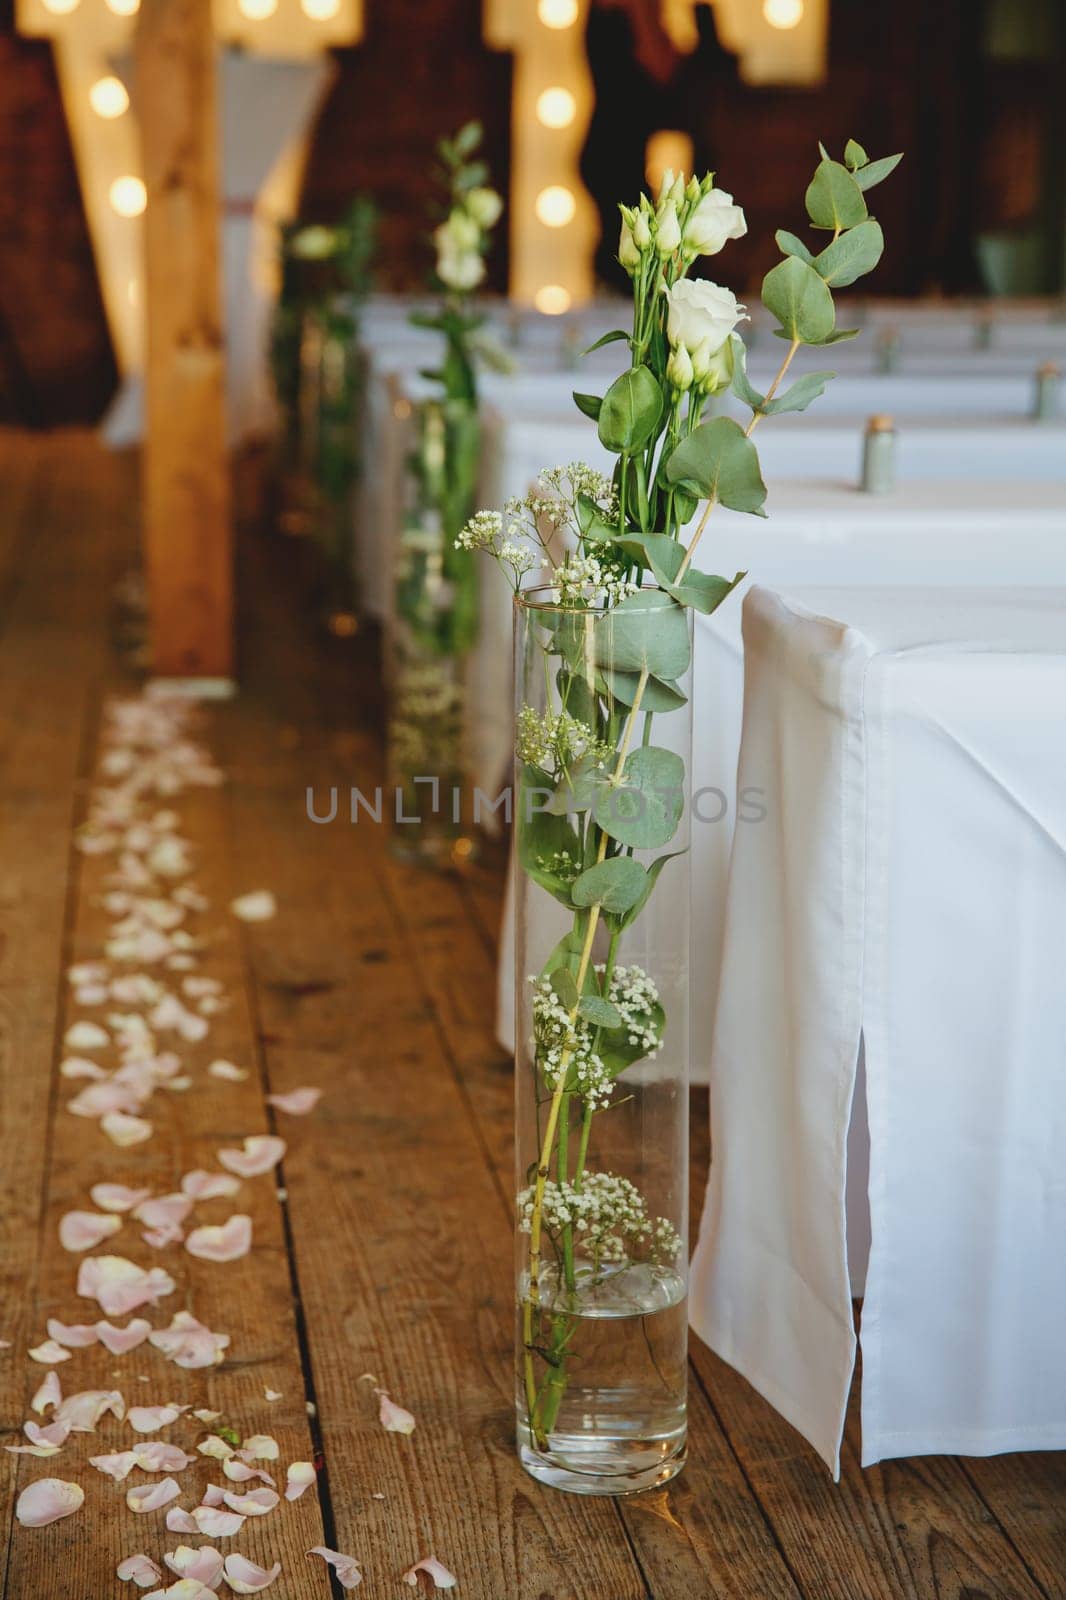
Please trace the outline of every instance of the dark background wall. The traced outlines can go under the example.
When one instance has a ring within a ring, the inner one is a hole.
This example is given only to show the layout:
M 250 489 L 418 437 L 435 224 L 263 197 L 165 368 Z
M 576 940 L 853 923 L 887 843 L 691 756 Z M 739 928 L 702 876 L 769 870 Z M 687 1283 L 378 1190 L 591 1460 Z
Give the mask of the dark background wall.
M 904 149 L 908 159 L 875 201 L 889 243 L 875 285 L 880 294 L 957 293 L 993 287 L 1052 293 L 1062 289 L 1066 238 L 1066 5 L 1049 0 L 831 0 L 829 73 L 825 85 L 813 90 L 749 89 L 729 83 L 701 101 L 710 162 L 747 210 L 750 234 L 714 264 L 731 284 L 750 293 L 774 258 L 773 229 L 803 223 L 802 195 L 822 138 L 835 151 L 854 135 L 875 155 Z M 374 194 L 382 209 L 380 286 L 409 290 L 423 285 L 431 261 L 423 239 L 434 192 L 431 170 L 433 144 L 472 115 L 482 118 L 494 180 L 505 190 L 509 163 L 511 62 L 481 42 L 481 0 L 367 0 L 367 34 L 359 48 L 337 52 L 338 78 L 316 124 L 302 202 L 304 217 L 331 219 L 359 189 Z M 9 0 L 0 0 L 0 419 L 40 424 L 95 419 L 113 390 L 116 373 L 49 45 L 14 37 Z M 493 286 L 505 287 L 503 241 L 493 261 Z

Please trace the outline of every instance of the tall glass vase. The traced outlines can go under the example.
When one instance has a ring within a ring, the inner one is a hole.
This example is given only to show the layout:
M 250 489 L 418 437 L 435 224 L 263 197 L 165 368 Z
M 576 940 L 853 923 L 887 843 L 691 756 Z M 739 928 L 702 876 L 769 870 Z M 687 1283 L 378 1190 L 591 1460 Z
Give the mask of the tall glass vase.
M 691 615 L 660 592 L 642 591 L 612 609 L 559 607 L 547 591 L 532 589 L 515 600 L 516 1106 L 517 1438 L 522 1465 L 539 1481 L 580 1494 L 624 1494 L 663 1484 L 682 1468 L 686 1449 L 689 879 L 686 861 L 690 751 Z

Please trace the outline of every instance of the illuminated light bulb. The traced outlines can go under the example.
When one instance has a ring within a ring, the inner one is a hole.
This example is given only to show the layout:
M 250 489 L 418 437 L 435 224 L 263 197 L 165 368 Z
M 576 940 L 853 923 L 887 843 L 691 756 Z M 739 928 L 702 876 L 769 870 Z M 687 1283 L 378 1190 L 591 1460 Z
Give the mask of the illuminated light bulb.
M 572 296 L 565 287 L 555 284 L 547 284 L 538 289 L 534 297 L 534 303 L 537 310 L 546 315 L 561 315 L 568 311 L 572 303 Z
M 538 0 L 538 17 L 542 24 L 550 28 L 563 29 L 573 25 L 577 20 L 579 12 L 578 0 Z
M 130 175 L 125 175 L 116 179 L 110 186 L 109 195 L 111 204 L 116 213 L 122 217 L 131 218 L 140 215 L 146 209 L 147 197 L 145 185 L 140 178 Z
M 256 21 L 265 20 L 276 12 L 278 0 L 237 0 L 238 8 L 242 15 L 249 20 Z
M 777 29 L 786 30 L 796 27 L 804 16 L 804 0 L 763 0 L 763 15 L 767 23 Z
M 536 104 L 536 116 L 543 126 L 554 129 L 561 129 L 570 125 L 576 116 L 576 100 L 574 95 L 564 87 L 556 86 L 544 90 L 538 97 Z
M 54 15 L 66 15 L 74 11 L 77 7 L 79 0 L 43 0 L 44 8 Z
M 96 81 L 91 87 L 89 93 L 90 104 L 94 112 L 102 118 L 110 120 L 123 115 L 129 107 L 129 97 L 125 87 L 119 79 L 113 76 L 106 76 Z
M 327 21 L 337 16 L 341 8 L 341 0 L 301 0 L 301 7 L 305 15 L 310 19 L 316 21 Z
M 571 190 L 561 185 L 554 185 L 546 188 L 538 194 L 535 204 L 536 215 L 543 224 L 550 227 L 563 227 L 573 220 L 576 210 L 576 200 Z
M 134 15 L 138 12 L 140 5 L 140 0 L 104 0 L 108 7 L 114 14 L 125 17 Z

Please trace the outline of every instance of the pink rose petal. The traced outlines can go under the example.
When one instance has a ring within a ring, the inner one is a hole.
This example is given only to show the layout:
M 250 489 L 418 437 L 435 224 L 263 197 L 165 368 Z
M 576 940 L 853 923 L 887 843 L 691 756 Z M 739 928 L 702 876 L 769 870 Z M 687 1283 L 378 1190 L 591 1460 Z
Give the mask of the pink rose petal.
M 221 1059 L 211 1062 L 207 1069 L 209 1075 L 222 1081 L 240 1082 L 246 1080 L 249 1075 L 248 1070 L 226 1060 Z
M 47 1331 L 51 1340 L 70 1349 L 86 1348 L 98 1342 L 98 1334 L 96 1326 L 87 1324 L 73 1325 L 66 1325 L 53 1318 L 47 1320 Z
M 87 1079 L 99 1081 L 105 1080 L 108 1076 L 104 1068 L 85 1057 L 72 1056 L 64 1059 L 60 1064 L 59 1070 L 62 1077 L 69 1079 Z
M 251 923 L 261 922 L 272 919 L 276 915 L 277 907 L 275 897 L 270 891 L 262 890 L 246 894 L 231 901 L 230 908 L 233 914 L 240 920 Z
M 137 1452 L 128 1450 L 89 1457 L 89 1462 L 99 1471 L 119 1482 L 123 1481 L 138 1464 Z
M 296 1461 L 287 1466 L 286 1479 L 285 1500 L 292 1501 L 299 1499 L 310 1485 L 314 1483 L 316 1478 L 315 1468 L 312 1463 L 303 1461 Z
M 280 1452 L 277 1441 L 270 1435 L 256 1434 L 242 1440 L 242 1445 L 239 1453 L 244 1460 L 279 1460 Z
M 263 1469 L 251 1466 L 236 1457 L 232 1457 L 222 1461 L 223 1472 L 228 1479 L 235 1482 L 246 1482 L 257 1478 L 272 1486 L 275 1485 L 275 1479 Z
M 144 1514 L 163 1508 L 180 1495 L 180 1488 L 175 1479 L 167 1477 L 155 1484 L 135 1486 L 127 1491 L 126 1502 L 130 1510 L 138 1514 Z
M 74 1210 L 67 1213 L 61 1218 L 58 1229 L 60 1242 L 63 1248 L 71 1252 L 80 1252 L 97 1247 L 105 1239 L 117 1232 L 122 1226 L 121 1218 L 116 1214 Z
M 233 1447 L 226 1441 L 216 1434 L 211 1434 L 198 1443 L 196 1447 L 199 1453 L 205 1456 L 222 1461 L 232 1458 L 235 1453 Z
M 218 1160 L 229 1171 L 241 1177 L 251 1177 L 263 1174 L 273 1169 L 283 1157 L 287 1148 L 284 1139 L 271 1135 L 252 1135 L 243 1140 L 243 1150 L 223 1149 L 218 1152 Z
M 68 1516 L 79 1510 L 84 1501 L 84 1491 L 77 1483 L 51 1478 L 45 1478 L 32 1483 L 21 1492 L 16 1505 L 16 1517 L 20 1524 L 29 1527 L 42 1527 Z
M 100 1183 L 91 1187 L 90 1194 L 95 1206 L 104 1211 L 113 1212 L 125 1212 L 131 1210 L 150 1196 L 151 1191 L 147 1189 L 135 1189 L 120 1184 Z
M 250 1594 L 259 1592 L 270 1586 L 282 1572 L 281 1563 L 276 1563 L 268 1570 L 258 1566 L 240 1554 L 231 1554 L 225 1558 L 224 1568 L 226 1584 L 237 1594 Z
M 193 1199 L 185 1193 L 171 1193 L 142 1201 L 135 1207 L 133 1215 L 149 1227 L 159 1228 L 184 1222 L 192 1209 Z
M 32 1444 L 58 1449 L 65 1443 L 70 1432 L 69 1424 L 61 1422 L 54 1422 L 44 1427 L 30 1420 L 23 1424 L 23 1432 Z
M 66 1109 L 73 1114 L 87 1118 L 101 1118 L 101 1126 L 105 1117 L 112 1118 L 138 1110 L 144 1097 L 130 1084 L 108 1078 L 104 1081 L 92 1083 L 69 1100 Z
M 268 1103 L 289 1114 L 302 1115 L 309 1113 L 315 1107 L 323 1092 L 320 1088 L 310 1087 L 301 1087 L 285 1093 L 269 1094 L 265 1097 Z
M 411 1413 L 395 1403 L 384 1390 L 378 1390 L 379 1400 L 379 1421 L 386 1431 L 409 1435 L 413 1432 L 416 1426 L 415 1418 Z
M 31 1402 L 31 1409 L 40 1416 L 50 1407 L 58 1407 L 62 1400 L 62 1395 L 60 1383 L 57 1373 L 53 1370 L 48 1373 L 36 1392 Z
M 223 1572 L 223 1555 L 211 1546 L 194 1548 L 180 1544 L 175 1551 L 164 1553 L 165 1564 L 179 1577 L 198 1581 L 213 1591 L 221 1579 Z
M 110 1412 L 121 1421 L 125 1415 L 125 1400 L 119 1391 L 90 1391 L 76 1393 L 66 1397 L 57 1405 L 53 1420 L 68 1423 L 72 1432 L 93 1432 L 102 1416 Z
M 177 1445 L 162 1441 L 154 1440 L 147 1443 L 138 1445 L 134 1452 L 137 1464 L 144 1471 L 153 1473 L 181 1471 L 194 1462 L 195 1456 L 188 1454 Z
M 232 1511 L 206 1506 L 199 1506 L 191 1514 L 197 1530 L 204 1537 L 221 1538 L 233 1537 L 243 1525 L 246 1520 L 244 1516 Z
M 224 1174 L 211 1173 L 200 1169 L 185 1174 L 181 1181 L 181 1186 L 184 1193 L 194 1200 L 205 1200 L 217 1197 L 230 1197 L 239 1191 L 240 1183 L 237 1178 Z
M 235 1511 L 246 1517 L 264 1515 L 276 1508 L 280 1497 L 274 1489 L 267 1487 L 253 1490 L 243 1495 L 230 1491 L 225 1492 L 223 1497 L 225 1504 Z
M 234 1214 L 221 1226 L 207 1225 L 194 1229 L 185 1240 L 185 1248 L 191 1255 L 204 1260 L 226 1263 L 239 1259 L 246 1255 L 251 1248 L 252 1236 L 252 1219 L 244 1214 Z
M 188 1312 L 181 1311 L 175 1314 L 169 1327 L 155 1330 L 149 1334 L 149 1342 L 177 1365 L 185 1369 L 196 1370 L 220 1364 L 230 1343 L 230 1335 L 213 1333 Z
M 80 1020 L 68 1028 L 64 1036 L 64 1044 L 73 1051 L 98 1049 L 106 1047 L 110 1042 L 110 1036 L 104 1028 L 93 1022 Z
M 152 1330 L 152 1324 L 141 1318 L 134 1318 L 123 1327 L 116 1326 L 107 1321 L 99 1321 L 95 1326 L 94 1330 L 100 1342 L 111 1353 L 117 1355 L 127 1353 L 142 1344 Z
M 167 1511 L 166 1526 L 169 1531 L 177 1533 L 196 1534 L 200 1532 L 198 1525 L 191 1514 L 180 1507 L 172 1507 Z
M 163 1575 L 162 1570 L 145 1554 L 139 1553 L 128 1557 L 118 1564 L 115 1575 L 123 1582 L 133 1581 L 138 1587 L 146 1588 L 160 1580 Z
M 436 1589 L 448 1589 L 456 1587 L 458 1579 L 434 1557 L 429 1557 L 417 1562 L 403 1574 L 403 1581 L 413 1587 L 418 1586 L 418 1572 L 426 1572 L 432 1579 Z
M 268 1387 L 264 1387 L 264 1397 L 269 1402 L 274 1402 L 280 1400 L 284 1397 L 282 1392 L 274 1390 Z
M 214 1590 L 194 1579 L 184 1578 L 176 1581 L 164 1589 L 157 1589 L 144 1596 L 142 1600 L 217 1600 Z
M 147 1434 L 155 1432 L 175 1421 L 187 1407 L 171 1403 L 160 1406 L 131 1406 L 127 1414 L 127 1420 L 135 1431 Z
M 341 1587 L 348 1590 L 353 1589 L 362 1582 L 362 1576 L 355 1558 L 322 1546 L 316 1546 L 307 1551 L 308 1555 L 318 1555 L 333 1568 Z
M 71 1359 L 71 1351 L 58 1344 L 55 1340 L 49 1339 L 38 1346 L 30 1349 L 28 1353 L 31 1359 L 41 1364 L 52 1365 Z
M 147 1303 L 154 1303 L 175 1290 L 174 1280 L 159 1267 L 147 1271 L 124 1258 L 115 1255 L 84 1258 L 80 1266 L 77 1283 L 77 1293 L 85 1297 L 96 1299 L 107 1317 L 124 1315 Z
M 103 1116 L 100 1123 L 102 1130 L 119 1147 L 128 1147 L 144 1142 L 152 1136 L 154 1126 L 147 1120 L 116 1111 Z
M 168 1224 L 161 1227 L 142 1231 L 141 1239 L 152 1248 L 161 1249 L 175 1243 L 181 1243 L 185 1238 L 184 1229 L 178 1224 Z
M 226 1490 L 220 1485 L 210 1484 L 205 1488 L 201 1503 L 204 1507 L 219 1508 L 224 1507 Z

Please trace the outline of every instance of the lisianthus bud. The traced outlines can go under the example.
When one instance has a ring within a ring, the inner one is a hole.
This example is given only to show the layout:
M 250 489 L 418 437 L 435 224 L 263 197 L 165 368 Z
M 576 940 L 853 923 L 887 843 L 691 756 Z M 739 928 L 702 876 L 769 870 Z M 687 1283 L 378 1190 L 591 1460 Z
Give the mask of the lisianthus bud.
M 439 248 L 438 253 L 437 274 L 446 286 L 457 291 L 468 291 L 476 287 L 484 277 L 486 268 L 483 258 L 475 251 L 459 251 L 449 248 Z
M 477 249 L 481 236 L 481 229 L 475 217 L 460 207 L 454 207 L 443 225 L 436 230 L 435 236 L 439 242 L 442 234 L 447 242 L 442 248 L 449 247 L 459 253 Z
M 686 197 L 689 202 L 696 202 L 700 199 L 703 192 L 701 182 L 694 175 L 690 177 L 685 193 Z
M 660 208 L 657 219 L 656 245 L 659 255 L 665 257 L 673 254 L 681 244 L 681 231 L 676 208 L 671 200 Z
M 322 225 L 312 224 L 298 230 L 289 241 L 289 253 L 300 260 L 322 260 L 330 258 L 336 252 L 338 243 L 336 230 Z
M 684 346 L 680 345 L 673 349 L 667 362 L 666 375 L 668 381 L 678 392 L 685 392 L 692 386 L 694 375 L 693 362 Z
M 707 281 L 682 279 L 667 292 L 668 304 L 667 336 L 672 347 L 684 346 L 690 353 L 701 350 L 700 363 L 708 363 L 726 342 L 739 321 L 745 318 L 744 307 L 738 303 L 731 291 Z
M 728 387 L 732 382 L 735 363 L 734 340 L 737 335 L 731 335 L 715 352 L 711 348 L 711 339 L 706 341 L 691 352 L 694 380 L 704 393 L 713 394 Z
M 633 225 L 633 235 L 635 243 L 640 250 L 648 249 L 651 242 L 651 230 L 647 212 L 642 209 L 636 213 Z
M 701 200 L 686 222 L 683 240 L 684 251 L 689 256 L 717 254 L 728 240 L 740 238 L 747 233 L 747 225 L 743 210 L 733 203 L 732 195 L 723 190 L 711 189 Z
M 675 179 L 669 197 L 676 207 L 682 207 L 685 201 L 686 193 L 686 181 L 683 173 L 679 173 Z
M 640 267 L 641 255 L 634 239 L 634 230 L 623 215 L 621 226 L 618 253 L 618 258 L 621 265 L 630 277 L 634 277 Z
M 663 173 L 660 185 L 659 196 L 659 202 L 660 206 L 664 204 L 670 195 L 673 188 L 675 177 L 673 169 L 667 168 Z
M 465 202 L 467 210 L 481 229 L 491 229 L 499 219 L 503 208 L 502 197 L 490 187 L 474 187 L 467 193 Z

